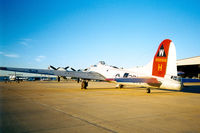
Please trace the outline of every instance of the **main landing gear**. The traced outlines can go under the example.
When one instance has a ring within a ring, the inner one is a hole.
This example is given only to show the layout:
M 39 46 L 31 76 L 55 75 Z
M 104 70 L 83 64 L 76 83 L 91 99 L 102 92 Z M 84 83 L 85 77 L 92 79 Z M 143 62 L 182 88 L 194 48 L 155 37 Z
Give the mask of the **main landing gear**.
M 125 86 L 120 84 L 119 87 L 120 89 L 124 87 Z
M 151 93 L 151 89 L 149 88 L 147 88 L 147 93 Z
M 118 84 L 117 83 L 116 88 L 120 88 L 120 89 L 124 87 L 124 85 Z
M 88 83 L 88 81 L 84 80 L 83 80 L 81 84 L 81 89 L 87 89 Z

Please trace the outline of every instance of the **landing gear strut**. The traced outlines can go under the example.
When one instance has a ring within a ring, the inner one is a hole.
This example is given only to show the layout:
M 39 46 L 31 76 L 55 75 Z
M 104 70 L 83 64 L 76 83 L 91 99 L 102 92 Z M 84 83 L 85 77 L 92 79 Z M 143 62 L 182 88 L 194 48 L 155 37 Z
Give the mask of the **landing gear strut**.
M 57 79 L 58 82 L 60 82 L 60 76 L 58 76 Z
M 151 93 L 151 89 L 149 88 L 147 88 L 147 93 Z
M 83 80 L 81 84 L 81 89 L 87 89 L 88 83 L 88 81 L 84 80 Z

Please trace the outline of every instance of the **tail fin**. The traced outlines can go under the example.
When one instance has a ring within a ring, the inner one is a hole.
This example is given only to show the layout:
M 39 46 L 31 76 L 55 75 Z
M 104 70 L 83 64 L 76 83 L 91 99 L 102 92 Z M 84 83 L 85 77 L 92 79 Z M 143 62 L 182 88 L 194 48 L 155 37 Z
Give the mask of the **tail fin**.
M 166 76 L 164 75 L 177 76 L 176 58 L 176 52 L 175 47 L 172 41 L 168 39 L 165 39 L 165 40 L 161 42 L 155 55 L 153 61 L 152 75 L 155 76 L 161 77 L 165 77 Z

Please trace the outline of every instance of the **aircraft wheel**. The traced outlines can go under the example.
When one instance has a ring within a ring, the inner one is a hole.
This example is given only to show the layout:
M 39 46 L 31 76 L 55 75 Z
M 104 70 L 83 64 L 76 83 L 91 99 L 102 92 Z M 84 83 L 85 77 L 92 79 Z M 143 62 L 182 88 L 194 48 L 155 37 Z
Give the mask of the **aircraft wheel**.
M 81 85 L 81 89 L 85 89 L 85 81 L 82 81 Z
M 87 89 L 87 83 L 86 81 L 84 88 L 85 89 Z
M 58 82 L 60 82 L 60 76 L 58 76 L 57 79 Z
M 147 93 L 151 93 L 151 89 L 149 88 L 147 88 Z
M 119 87 L 120 89 L 124 87 L 123 85 L 119 85 Z
M 84 80 L 85 81 L 82 81 L 81 85 L 81 89 L 87 89 L 88 83 L 88 82 Z

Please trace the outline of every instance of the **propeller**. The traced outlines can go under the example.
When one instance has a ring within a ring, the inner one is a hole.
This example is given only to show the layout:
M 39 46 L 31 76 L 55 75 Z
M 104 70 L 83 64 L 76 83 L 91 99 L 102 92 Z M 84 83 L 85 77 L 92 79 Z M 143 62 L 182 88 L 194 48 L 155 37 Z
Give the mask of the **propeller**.
M 49 67 L 53 69 L 53 70 L 57 70 L 61 67 L 55 68 L 54 66 L 50 65 Z M 60 82 L 60 76 L 57 76 L 57 81 Z
M 69 68 L 74 71 L 77 71 L 73 68 L 68 66 L 63 69 L 67 70 Z
M 68 66 L 64 68 L 66 70 L 70 67 Z
M 55 68 L 55 67 L 50 65 L 50 69 L 51 67 L 52 69 L 57 70 L 59 68 Z
M 71 70 L 76 71 L 75 69 L 71 67 Z
M 70 68 L 72 71 L 82 71 L 80 70 L 81 69 L 77 70 L 69 66 L 65 67 L 66 68 L 60 67 L 56 68 L 54 66 L 50 65 L 51 66 L 48 66 L 54 70 L 59 70 L 61 68 L 63 71 L 63 69 L 67 71 L 69 70 L 66 70 Z M 80 78 L 77 78 L 77 83 L 81 82 L 80 81 Z M 60 76 L 57 77 L 58 81 L 59 83 L 60 81 Z M 67 77 L 62 77 L 65 78 Z
M 61 68 L 67 71 L 68 67 L 69 68 L 73 71 L 75 71 L 77 70 L 71 67 L 68 66 L 64 68 Z M 54 66 L 50 65 L 50 69 L 51 68 L 54 70 L 58 70 L 62 67 L 55 68 Z

